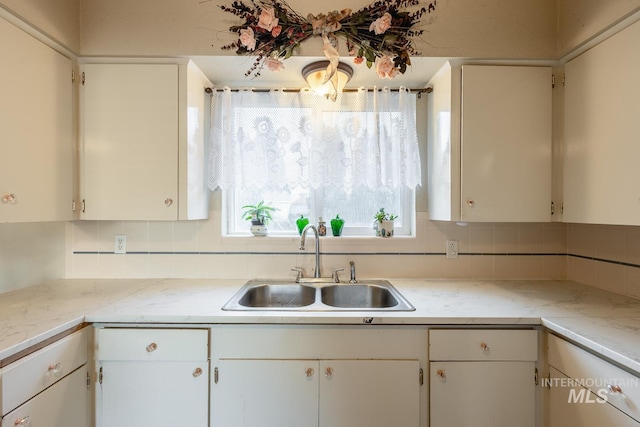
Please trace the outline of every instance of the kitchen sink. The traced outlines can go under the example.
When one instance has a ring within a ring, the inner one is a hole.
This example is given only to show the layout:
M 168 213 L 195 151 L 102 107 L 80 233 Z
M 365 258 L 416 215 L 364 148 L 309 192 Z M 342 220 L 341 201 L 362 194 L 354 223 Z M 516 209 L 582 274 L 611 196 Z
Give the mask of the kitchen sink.
M 254 286 L 248 287 L 241 297 L 238 301 L 238 305 L 249 308 L 298 308 L 314 304 L 316 291 L 315 287 L 297 284 L 273 284 L 261 283 Z
M 236 311 L 384 311 L 412 311 L 416 309 L 386 280 L 369 280 L 353 284 L 349 283 L 337 284 L 333 281 L 322 282 L 315 280 L 311 283 L 303 284 L 291 281 L 263 280 L 250 280 L 223 306 L 223 310 Z
M 326 286 L 321 289 L 321 301 L 325 304 L 333 307 L 350 308 L 348 307 L 367 308 L 386 308 L 398 306 L 399 302 L 395 297 L 388 287 L 372 284 L 351 284 L 347 285 L 336 285 Z

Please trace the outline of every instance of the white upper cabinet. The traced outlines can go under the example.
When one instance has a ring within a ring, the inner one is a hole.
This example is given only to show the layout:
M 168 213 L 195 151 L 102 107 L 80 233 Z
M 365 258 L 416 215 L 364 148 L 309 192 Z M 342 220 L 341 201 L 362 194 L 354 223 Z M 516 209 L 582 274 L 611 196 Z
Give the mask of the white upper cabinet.
M 640 225 L 640 169 L 637 162 L 640 157 L 640 53 L 640 22 L 627 28 L 567 63 L 565 69 L 564 115 L 565 119 L 564 151 L 564 222 L 628 225 Z
M 551 67 L 473 65 L 453 66 L 446 64 L 430 82 L 434 92 L 430 95 L 429 118 L 429 217 L 434 220 L 481 222 L 545 222 L 550 220 L 551 189 L 552 109 Z
M 202 219 L 208 216 L 208 202 L 204 171 L 204 124 L 206 97 L 204 89 L 210 83 L 193 63 L 166 63 L 86 63 L 82 65 L 81 114 L 81 177 L 82 219 L 103 220 L 157 220 Z
M 0 71 L 0 222 L 64 221 L 73 219 L 73 146 L 72 61 L 13 25 L 0 18 L 0 56 L 3 62 Z

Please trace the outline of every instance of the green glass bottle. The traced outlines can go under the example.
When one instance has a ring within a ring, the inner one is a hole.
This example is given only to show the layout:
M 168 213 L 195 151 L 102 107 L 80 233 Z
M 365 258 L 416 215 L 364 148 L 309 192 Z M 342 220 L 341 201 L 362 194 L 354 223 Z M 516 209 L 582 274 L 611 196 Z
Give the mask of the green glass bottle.
M 309 219 L 302 215 L 296 220 L 296 224 L 298 231 L 299 235 L 301 235 L 303 230 L 305 227 L 305 226 L 309 224 Z
M 333 236 L 341 236 L 345 221 L 337 215 L 336 216 L 335 218 L 331 220 L 331 227 Z

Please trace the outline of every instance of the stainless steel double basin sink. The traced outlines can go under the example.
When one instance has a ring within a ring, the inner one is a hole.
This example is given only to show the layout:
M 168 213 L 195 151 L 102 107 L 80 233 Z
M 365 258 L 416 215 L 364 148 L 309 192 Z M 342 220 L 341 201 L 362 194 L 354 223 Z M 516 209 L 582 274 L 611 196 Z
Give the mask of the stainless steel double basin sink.
M 271 311 L 412 311 L 416 309 L 386 280 L 370 280 L 357 283 L 344 283 L 326 282 L 300 283 L 284 281 L 266 280 L 250 280 L 223 306 L 223 310 L 238 311 L 258 311 L 262 310 Z

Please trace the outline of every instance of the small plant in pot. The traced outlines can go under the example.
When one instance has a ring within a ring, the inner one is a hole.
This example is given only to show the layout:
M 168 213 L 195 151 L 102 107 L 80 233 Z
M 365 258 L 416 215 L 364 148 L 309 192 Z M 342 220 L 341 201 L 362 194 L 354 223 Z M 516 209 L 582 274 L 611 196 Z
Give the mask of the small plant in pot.
M 255 236 L 266 236 L 268 231 L 267 226 L 272 219 L 272 213 L 276 211 L 277 209 L 264 203 L 264 201 L 260 201 L 257 205 L 245 205 L 240 209 L 243 209 L 242 216 L 245 220 L 251 221 L 251 233 Z
M 380 209 L 374 216 L 375 220 L 374 224 L 374 228 L 377 236 L 386 238 L 393 237 L 394 233 L 394 220 L 398 218 L 398 216 L 390 213 L 385 213 L 384 208 L 380 208 Z

